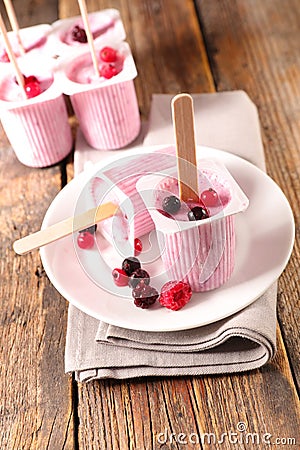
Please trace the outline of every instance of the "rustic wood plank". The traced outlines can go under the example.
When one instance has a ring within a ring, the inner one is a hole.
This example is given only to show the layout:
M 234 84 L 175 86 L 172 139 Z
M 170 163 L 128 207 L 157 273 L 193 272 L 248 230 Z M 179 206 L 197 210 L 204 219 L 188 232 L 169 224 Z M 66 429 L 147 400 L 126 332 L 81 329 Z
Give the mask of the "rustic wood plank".
M 258 106 L 262 128 L 268 174 L 282 187 L 292 207 L 296 221 L 296 241 L 292 257 L 284 274 L 280 277 L 278 303 L 279 321 L 299 390 L 300 384 L 300 343 L 299 334 L 300 312 L 299 308 L 300 288 L 300 273 L 299 269 L 300 249 L 300 218 L 299 214 L 300 194 L 300 168 L 299 164 L 300 122 L 299 102 L 300 94 L 300 54 L 299 50 L 300 32 L 300 9 L 298 0 L 288 0 L 284 2 L 277 0 L 268 0 L 264 2 L 253 0 L 240 0 L 236 2 L 221 1 L 216 9 L 213 1 L 206 0 L 198 2 L 201 19 L 204 27 L 206 44 L 210 55 L 213 73 L 218 90 L 244 89 Z
M 62 166 L 58 165 L 48 169 L 31 169 L 18 162 L 0 126 L 0 231 L 1 235 L 0 260 L 0 271 L 1 275 L 0 292 L 1 299 L 0 322 L 1 344 L 0 351 L 0 399 L 0 449 L 73 449 L 72 380 L 64 374 L 64 351 L 67 310 L 66 303 L 50 283 L 43 270 L 38 252 L 22 257 L 16 255 L 12 248 L 12 241 L 39 228 L 45 213 L 52 200 L 62 187 Z M 57 19 L 57 1 L 42 2 L 22 0 L 14 2 L 19 21 L 21 27 L 41 22 L 49 22 Z

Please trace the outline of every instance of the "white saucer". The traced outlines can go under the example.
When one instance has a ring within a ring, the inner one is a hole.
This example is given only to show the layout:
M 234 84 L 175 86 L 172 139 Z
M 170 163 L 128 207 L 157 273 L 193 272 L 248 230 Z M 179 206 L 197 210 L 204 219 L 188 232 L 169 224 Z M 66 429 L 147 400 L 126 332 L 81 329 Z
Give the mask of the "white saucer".
M 246 211 L 236 217 L 236 261 L 234 273 L 229 281 L 219 289 L 204 293 L 194 293 L 190 302 L 180 311 L 171 311 L 156 304 L 153 309 L 143 310 L 134 306 L 129 288 L 121 288 L 114 286 L 110 271 L 115 267 L 120 267 L 122 261 L 118 260 L 111 246 L 97 233 L 97 240 L 102 254 L 99 258 L 99 249 L 81 251 L 74 245 L 72 237 L 68 237 L 44 247 L 40 251 L 43 264 L 48 277 L 59 292 L 71 303 L 86 313 L 98 319 L 117 326 L 144 331 L 171 331 L 188 329 L 205 325 L 225 318 L 241 310 L 253 302 L 275 282 L 285 268 L 292 250 L 294 239 L 294 221 L 291 209 L 286 198 L 276 183 L 262 171 L 247 161 L 227 152 L 205 147 L 197 147 L 198 157 L 206 158 L 210 157 L 217 158 L 225 165 L 250 200 L 250 205 Z M 94 166 L 93 170 L 85 171 L 74 179 L 59 193 L 50 206 L 43 221 L 43 228 L 72 215 L 75 209 L 77 200 L 82 190 L 91 177 L 107 165 L 107 161 Z M 130 152 L 126 151 L 126 156 L 153 151 L 159 147 L 144 147 Z M 145 268 L 151 275 L 160 271 L 161 263 L 159 259 L 154 265 Z M 107 290 L 101 287 L 101 277 L 109 278 L 112 288 Z M 110 161 L 118 160 L 121 167 L 122 159 L 117 151 Z M 155 277 L 157 284 L 167 281 L 163 275 Z M 112 267 L 101 267 L 103 259 Z

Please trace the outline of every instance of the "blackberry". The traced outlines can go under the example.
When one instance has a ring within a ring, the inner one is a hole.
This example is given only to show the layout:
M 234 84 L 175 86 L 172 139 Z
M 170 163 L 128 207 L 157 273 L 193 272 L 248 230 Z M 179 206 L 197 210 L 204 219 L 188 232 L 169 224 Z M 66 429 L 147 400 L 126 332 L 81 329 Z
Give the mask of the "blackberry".
M 189 221 L 194 221 L 201 220 L 205 219 L 209 217 L 207 210 L 201 206 L 194 206 L 188 213 L 188 217 Z
M 72 36 L 73 40 L 82 43 L 87 43 L 87 36 L 85 30 L 81 28 L 77 25 L 73 28 L 72 32 Z
M 132 294 L 134 301 L 135 306 L 139 307 L 143 309 L 147 309 L 152 305 L 155 303 L 159 296 L 159 294 L 157 290 L 149 285 L 138 285 L 134 290 L 133 288 Z
M 166 212 L 170 214 L 174 214 L 178 212 L 181 206 L 181 203 L 179 198 L 173 195 L 164 198 L 162 204 L 162 209 Z
M 133 257 L 129 257 L 125 259 L 124 260 L 122 264 L 122 268 L 126 273 L 129 276 L 131 276 L 136 270 L 141 268 L 141 264 L 139 260 L 137 258 Z
M 150 277 L 147 271 L 141 268 L 134 271 L 129 280 L 129 283 L 128 283 L 131 288 L 135 288 L 139 285 L 137 284 L 149 285 L 150 281 Z

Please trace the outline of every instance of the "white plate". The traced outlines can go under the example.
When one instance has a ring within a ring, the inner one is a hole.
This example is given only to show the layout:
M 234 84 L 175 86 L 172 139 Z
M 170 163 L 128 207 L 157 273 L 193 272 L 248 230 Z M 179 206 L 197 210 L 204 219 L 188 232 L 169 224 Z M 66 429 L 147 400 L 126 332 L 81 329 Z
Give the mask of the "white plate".
M 234 273 L 228 282 L 219 289 L 204 293 L 194 293 L 190 302 L 180 311 L 171 311 L 158 305 L 151 309 L 145 310 L 135 307 L 131 298 L 129 288 L 121 288 L 115 287 L 110 290 L 101 288 L 101 277 L 109 279 L 112 286 L 114 286 L 111 275 L 107 276 L 111 269 L 121 264 L 111 247 L 99 234 L 97 240 L 103 256 L 110 261 L 111 268 L 100 268 L 99 249 L 79 251 L 71 236 L 43 247 L 40 251 L 43 264 L 48 277 L 59 292 L 71 303 L 86 313 L 98 319 L 114 325 L 135 330 L 152 331 L 170 331 L 188 329 L 205 325 L 227 317 L 249 305 L 265 292 L 280 275 L 288 262 L 294 242 L 294 220 L 288 201 L 276 183 L 262 171 L 247 161 L 227 152 L 205 147 L 197 147 L 198 157 L 214 157 L 222 161 L 250 200 L 250 205 L 246 211 L 236 217 L 236 261 Z M 92 171 L 83 172 L 73 180 L 59 193 L 50 206 L 43 221 L 43 228 L 72 215 L 75 209 L 78 197 L 91 176 L 107 165 L 107 161 L 96 165 Z M 123 154 L 129 155 L 151 151 L 155 148 L 143 147 Z M 159 271 L 161 263 L 160 259 L 156 264 L 146 268 L 152 276 L 152 270 Z M 118 151 L 111 160 L 119 160 L 123 164 Z M 167 281 L 162 277 L 157 277 L 157 283 Z

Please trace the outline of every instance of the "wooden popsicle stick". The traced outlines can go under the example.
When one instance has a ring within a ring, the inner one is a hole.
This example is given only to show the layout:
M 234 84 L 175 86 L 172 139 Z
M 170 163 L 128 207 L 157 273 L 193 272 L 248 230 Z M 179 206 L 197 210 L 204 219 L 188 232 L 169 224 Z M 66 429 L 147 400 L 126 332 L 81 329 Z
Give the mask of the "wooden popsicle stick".
M 20 50 L 20 52 L 23 56 L 25 54 L 25 50 L 20 36 L 20 30 L 13 5 L 11 0 L 4 0 L 4 2 L 9 20 L 13 31 L 15 32 L 18 42 Z
M 177 156 L 178 181 L 179 185 L 179 195 L 181 200 L 185 202 L 192 201 L 199 202 L 198 185 L 198 176 L 196 156 L 196 149 L 194 127 L 194 122 L 193 101 L 191 96 L 187 94 L 179 94 L 172 99 L 172 113 L 175 136 Z
M 25 98 L 27 98 L 26 92 L 25 89 L 25 84 L 24 77 L 20 70 L 15 56 L 8 38 L 7 32 L 1 13 L 0 15 L 0 28 L 2 33 L 5 46 L 8 55 L 11 63 L 14 69 L 18 83 L 22 90 Z
M 100 73 L 98 65 L 98 62 L 95 49 L 93 36 L 92 35 L 89 23 L 88 16 L 87 8 L 85 0 L 78 0 L 78 2 L 85 29 L 89 46 L 92 58 L 94 68 L 96 75 L 96 76 L 100 77 Z
M 114 215 L 117 211 L 119 207 L 113 203 L 109 202 L 98 207 L 89 210 L 78 216 L 68 218 L 53 225 L 18 240 L 14 242 L 13 247 L 14 250 L 17 254 L 22 255 L 69 235 L 75 232 L 82 230 L 91 226 Z

